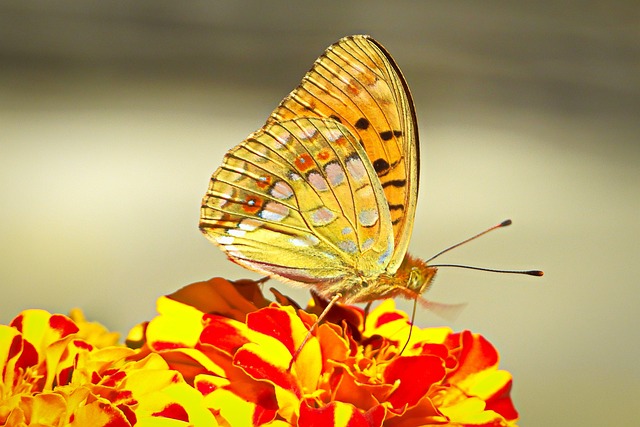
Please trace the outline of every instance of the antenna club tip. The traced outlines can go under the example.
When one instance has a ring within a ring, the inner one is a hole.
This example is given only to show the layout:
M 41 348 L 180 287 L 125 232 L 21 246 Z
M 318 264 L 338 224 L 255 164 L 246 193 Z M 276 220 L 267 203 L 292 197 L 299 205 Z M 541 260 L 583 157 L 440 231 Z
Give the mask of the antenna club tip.
M 504 227 L 508 226 L 512 224 L 512 220 L 511 219 L 507 219 L 503 221 L 499 224 L 500 227 Z
M 527 273 L 533 276 L 537 276 L 539 277 L 544 275 L 544 272 L 540 270 L 533 270 Z

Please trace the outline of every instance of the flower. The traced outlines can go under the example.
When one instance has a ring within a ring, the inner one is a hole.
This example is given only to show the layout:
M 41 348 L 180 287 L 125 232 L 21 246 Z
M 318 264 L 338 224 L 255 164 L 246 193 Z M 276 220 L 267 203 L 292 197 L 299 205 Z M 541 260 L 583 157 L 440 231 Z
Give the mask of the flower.
M 360 308 L 338 305 L 332 309 L 322 324 L 316 325 L 317 315 L 327 304 L 317 297 L 304 311 L 277 292 L 278 303 L 268 304 L 260 292 L 257 282 L 245 281 L 236 283 L 217 278 L 189 286 L 158 301 L 159 316 L 145 325 L 143 352 L 161 355 L 171 368 L 182 373 L 186 381 L 202 394 L 203 402 L 221 425 L 242 426 L 277 425 L 328 426 L 406 426 L 429 425 L 474 426 L 514 426 L 518 415 L 510 399 L 511 375 L 498 369 L 498 353 L 482 336 L 466 331 L 457 334 L 447 328 L 419 328 L 411 325 L 406 314 L 396 309 L 393 300 L 385 300 L 365 317 Z
M 196 425 L 216 425 L 212 414 L 201 406 L 202 395 L 186 383 L 179 372 L 170 370 L 164 359 L 157 354 L 146 354 L 121 346 L 108 345 L 103 348 L 98 348 L 82 338 L 81 328 L 69 317 L 40 310 L 26 310 L 16 317 L 8 326 L 0 325 L 0 361 L 2 375 L 0 383 L 0 425 L 21 426 L 52 426 L 75 425 L 110 426 L 154 425 L 163 417 L 166 425 L 184 425 L 184 420 Z M 105 337 L 113 337 L 105 330 L 97 334 L 104 339 L 97 340 L 105 344 Z M 84 322 L 84 316 L 76 311 L 75 317 Z
M 78 328 L 77 337 L 92 344 L 94 347 L 101 348 L 117 345 L 120 337 L 119 333 L 110 331 L 100 323 L 88 321 L 80 308 L 73 308 L 69 313 L 69 317 L 75 324 Z
M 498 369 L 499 354 L 485 338 L 467 331 L 455 333 L 450 328 L 419 328 L 411 324 L 407 314 L 397 309 L 392 299 L 383 301 L 368 314 L 358 307 L 336 304 L 318 325 L 318 318 L 328 304 L 316 295 L 305 309 L 273 289 L 277 303 L 266 300 L 260 289 L 261 282 L 246 280 L 232 282 L 218 278 L 195 283 L 157 301 L 158 316 L 132 329 L 127 338 L 127 346 L 117 344 L 118 336 L 97 323 L 87 321 L 81 311 L 75 309 L 69 317 L 40 310 L 25 310 L 8 325 L 0 325 L 0 426 L 59 426 L 68 425 L 117 426 L 262 426 L 271 427 L 304 426 L 412 427 L 417 426 L 514 426 L 518 416 L 510 397 L 511 374 Z

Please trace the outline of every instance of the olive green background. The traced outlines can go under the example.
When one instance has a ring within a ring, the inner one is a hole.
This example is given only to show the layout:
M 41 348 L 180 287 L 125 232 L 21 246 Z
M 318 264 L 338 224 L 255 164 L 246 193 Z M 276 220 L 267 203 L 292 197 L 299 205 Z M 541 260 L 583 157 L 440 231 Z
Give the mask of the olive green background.
M 287 2 L 177 2 L 148 0 L 135 2 L 3 1 L 0 5 L 0 319 L 5 324 L 22 309 L 34 307 L 65 313 L 74 306 L 120 332 L 154 315 L 154 299 L 191 282 L 221 275 L 230 278 L 259 277 L 230 263 L 197 229 L 200 200 L 224 153 L 258 127 L 327 46 L 346 34 L 369 33 L 386 46 L 404 71 L 416 101 L 421 137 L 421 187 L 411 252 L 425 258 L 509 216 L 515 224 L 455 251 L 438 261 L 502 268 L 542 268 L 547 274 L 541 279 L 442 268 L 428 298 L 442 303 L 469 303 L 458 319 L 452 322 L 422 310 L 415 319 L 420 326 L 448 324 L 456 330 L 468 328 L 487 336 L 501 352 L 501 365 L 515 375 L 513 395 L 523 426 L 577 426 L 630 425 L 640 417 L 637 400 L 640 393 L 638 272 L 640 225 L 640 6 L 635 2 L 322 2 L 291 3 Z M 304 302 L 307 293 L 278 284 L 278 288 Z

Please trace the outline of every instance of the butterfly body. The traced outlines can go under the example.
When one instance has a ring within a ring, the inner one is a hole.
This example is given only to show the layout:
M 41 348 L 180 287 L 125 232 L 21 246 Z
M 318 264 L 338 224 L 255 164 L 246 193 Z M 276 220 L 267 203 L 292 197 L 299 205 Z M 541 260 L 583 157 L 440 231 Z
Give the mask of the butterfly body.
M 203 233 L 226 253 L 231 260 L 245 267 L 292 284 L 310 287 L 328 299 L 340 293 L 344 302 L 365 302 L 384 297 L 402 296 L 413 298 L 425 291 L 437 270 L 406 254 L 417 202 L 419 159 L 415 111 L 407 85 L 398 67 L 385 49 L 368 36 L 345 37 L 327 49 L 293 92 L 287 96 L 271 115 L 264 126 L 226 154 L 223 163 L 213 175 L 202 204 L 200 226 Z
M 429 288 L 438 268 L 429 266 L 422 260 L 407 254 L 400 267 L 395 273 L 385 272 L 377 274 L 354 274 L 347 280 L 328 285 L 326 289 L 318 291 L 319 294 L 328 299 L 337 294 L 343 295 L 342 301 L 346 303 L 352 303 L 369 302 L 380 299 L 387 298 L 403 297 L 409 299 L 416 299 Z

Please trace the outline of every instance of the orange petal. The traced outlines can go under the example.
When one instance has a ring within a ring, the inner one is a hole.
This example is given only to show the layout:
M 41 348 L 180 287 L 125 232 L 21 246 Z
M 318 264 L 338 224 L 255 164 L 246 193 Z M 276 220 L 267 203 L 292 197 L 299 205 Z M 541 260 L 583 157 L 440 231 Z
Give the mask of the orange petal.
M 392 361 L 386 368 L 384 372 L 384 381 L 390 384 L 400 383 L 390 395 L 387 401 L 395 408 L 410 407 L 415 405 L 424 396 L 428 393 L 431 386 L 438 383 L 445 377 L 445 370 L 442 359 L 435 356 L 425 355 L 417 356 L 399 357 Z
M 172 425 L 169 420 L 181 421 L 175 425 L 185 425 L 216 426 L 217 423 L 214 416 L 204 403 L 204 397 L 194 388 L 183 382 L 178 381 L 168 385 L 161 384 L 158 389 L 134 390 L 134 395 L 140 400 L 135 410 L 138 421 L 135 426 L 142 425 L 154 426 L 159 425 Z M 147 377 L 154 377 L 156 373 L 148 373 Z
M 304 403 L 300 406 L 300 417 L 297 425 L 308 427 L 381 427 L 384 420 L 385 412 L 383 406 L 377 406 L 364 414 L 360 412 L 352 405 L 335 401 L 324 407 L 318 408 L 313 408 Z
M 468 398 L 463 400 L 456 405 L 444 408 L 440 408 L 443 414 L 449 418 L 450 425 L 459 425 L 471 427 L 485 427 L 508 426 L 507 421 L 499 414 L 495 412 L 486 410 L 485 403 L 481 399 L 475 398 Z
M 39 358 L 38 352 L 34 346 L 23 338 L 19 331 L 12 327 L 0 325 L 0 366 L 2 366 L 2 381 L 7 391 L 17 385 L 21 385 L 21 377 L 26 370 L 38 364 Z M 31 383 L 32 389 L 27 391 L 41 391 L 44 383 L 41 379 L 40 383 Z
M 293 356 L 308 334 L 308 330 L 297 315 L 294 307 L 268 307 L 247 315 L 247 325 L 250 329 L 268 337 L 274 338 L 287 349 L 288 354 L 282 354 L 276 358 L 276 352 L 265 353 L 267 341 L 263 341 L 261 354 L 268 357 L 268 363 L 288 370 Z M 316 337 L 311 336 L 299 353 L 291 369 L 302 389 L 310 392 L 316 389 L 318 378 L 322 370 L 323 361 L 319 343 Z
M 289 391 L 299 399 L 302 395 L 296 379 L 288 369 L 288 362 L 284 359 L 280 359 L 271 357 L 271 352 L 252 343 L 245 346 L 237 352 L 234 358 L 234 364 L 240 367 L 253 378 L 257 380 L 265 380 L 279 388 Z
M 450 382 L 457 382 L 461 381 L 467 376 L 475 374 L 482 370 L 495 368 L 498 364 L 499 357 L 498 353 L 492 345 L 483 337 L 477 334 L 473 334 L 469 331 L 464 331 L 461 333 L 453 334 L 448 337 L 446 345 L 456 352 L 459 363 L 458 368 L 449 377 Z
M 411 325 L 408 315 L 406 313 L 395 308 L 395 302 L 391 299 L 387 299 L 375 308 L 366 319 L 365 331 L 365 335 L 370 337 L 376 335 L 384 337 L 400 346 L 407 344 L 404 355 L 414 355 L 422 353 L 421 349 L 424 344 L 438 344 L 443 343 L 452 332 L 451 328 L 426 328 L 424 329 Z
M 337 367 L 333 372 L 332 384 L 333 400 L 349 403 L 361 409 L 368 409 L 374 407 L 387 398 L 394 388 L 394 384 L 382 383 L 377 378 L 370 378 L 356 372 L 346 364 L 342 364 L 334 363 Z
M 329 360 L 344 361 L 349 356 L 349 344 L 341 334 L 336 326 L 331 324 L 323 324 L 318 327 L 317 333 L 317 337 L 321 345 L 322 360 L 325 364 Z M 323 368 L 323 372 L 327 369 Z
M 510 392 L 512 384 L 512 378 L 509 372 L 498 369 L 499 355 L 495 348 L 483 337 L 467 331 L 457 334 L 452 334 L 447 343 L 452 349 L 453 354 L 458 356 L 458 366 L 447 377 L 446 381 L 453 385 L 467 396 L 475 396 L 486 402 L 487 411 L 494 411 L 511 421 L 517 420 L 518 415 L 510 396 Z
M 241 346 L 251 341 L 252 334 L 245 324 L 228 318 L 216 315 L 207 315 L 205 318 L 206 324 L 200 336 L 199 341 L 203 344 L 207 344 L 227 354 L 232 357 Z
M 168 364 L 170 369 L 180 372 L 184 378 L 189 384 L 193 384 L 195 377 L 200 374 L 214 374 L 222 377 L 226 376 L 226 368 L 212 359 L 211 354 L 205 353 L 198 349 L 184 348 L 180 349 L 164 351 L 160 353 L 162 357 Z M 232 361 L 229 359 L 228 364 Z
M 191 306 L 204 313 L 213 313 L 240 321 L 245 321 L 245 315 L 269 304 L 261 294 L 259 287 L 260 281 L 243 280 L 232 282 L 217 277 L 207 281 L 190 284 L 168 296 L 172 299 Z
M 225 389 L 218 389 L 206 396 L 204 403 L 226 421 L 227 425 L 232 426 L 259 426 L 274 420 L 277 414 L 277 405 L 273 404 L 265 405 L 256 404 L 255 402 L 249 401 L 234 393 Z
M 428 396 L 424 396 L 416 405 L 402 412 L 391 410 L 385 422 L 385 427 L 405 427 L 426 426 L 446 424 L 448 419 L 437 409 L 435 404 Z M 402 415 L 400 416 L 392 416 L 394 415 Z
M 292 328 L 291 319 L 288 312 L 283 309 L 275 307 L 268 307 L 257 312 L 247 315 L 247 326 L 254 331 L 270 336 L 278 340 L 286 347 L 291 355 L 296 351 Z
M 511 386 L 512 388 L 512 381 L 509 373 L 509 379 L 501 388 L 494 392 L 493 396 L 487 399 L 487 410 L 491 410 L 500 414 L 508 421 L 515 421 L 520 417 L 514 405 L 510 396 Z M 504 372 L 503 370 L 498 372 Z

